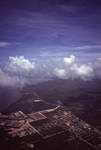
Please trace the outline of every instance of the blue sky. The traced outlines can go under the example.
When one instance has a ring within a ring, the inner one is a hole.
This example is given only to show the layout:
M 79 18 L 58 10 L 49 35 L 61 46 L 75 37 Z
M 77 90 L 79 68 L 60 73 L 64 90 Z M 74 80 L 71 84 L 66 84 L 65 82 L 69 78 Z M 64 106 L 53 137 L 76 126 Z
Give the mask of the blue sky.
M 35 81 L 38 76 L 38 79 L 43 76 L 46 77 L 46 76 L 51 77 L 55 76 L 59 78 L 66 79 L 70 79 L 79 78 L 84 80 L 88 80 L 94 77 L 101 77 L 101 0 L 0 0 L 0 98 L 1 108 L 2 108 L 13 100 L 18 98 L 18 88 L 22 88 L 25 84 L 29 84 Z M 34 81 L 33 78 L 28 77 L 34 77 Z
M 31 58 L 43 56 L 48 57 L 58 56 L 61 57 L 68 56 L 73 53 L 79 57 L 84 55 L 84 57 L 88 57 L 92 56 L 92 59 L 96 59 L 94 57 L 101 55 L 101 0 L 91 0 L 93 1 L 85 0 L 75 0 L 77 1 L 71 0 L 31 0 L 0 0 L 0 7 L 0 42 L 5 42 L 5 45 L 0 44 L 0 59 L 8 59 L 9 56 L 20 56 L 22 55 L 30 59 Z
M 34 72 L 37 72 L 37 70 L 42 71 L 42 67 L 45 68 L 48 63 L 48 68 L 43 71 L 50 73 L 47 71 L 53 69 L 57 67 L 59 72 L 60 73 L 65 71 L 58 69 L 63 69 L 67 72 L 68 69 L 65 69 L 64 64 L 65 64 L 64 57 L 72 59 L 72 56 L 75 56 L 75 60 L 74 62 L 86 64 L 96 61 L 95 66 L 98 67 L 101 55 L 101 0 L 1 0 L 0 3 L 0 62 L 0 68 L 7 68 L 8 63 L 10 63 L 9 65 L 15 64 L 20 61 L 22 66 L 22 64 L 20 56 L 24 56 L 23 59 L 27 59 L 30 63 L 34 62 L 36 66 L 40 67 Z M 13 61 L 9 59 L 12 55 Z M 61 66 L 55 66 L 58 64 Z M 75 67 L 74 63 L 72 67 Z M 17 62 L 15 63 L 15 58 Z M 77 64 L 77 69 L 79 66 Z

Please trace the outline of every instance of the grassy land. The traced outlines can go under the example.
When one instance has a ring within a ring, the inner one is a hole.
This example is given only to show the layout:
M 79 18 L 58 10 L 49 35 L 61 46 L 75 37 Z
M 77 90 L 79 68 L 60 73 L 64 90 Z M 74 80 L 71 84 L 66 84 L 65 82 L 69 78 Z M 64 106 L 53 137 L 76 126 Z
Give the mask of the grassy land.
M 90 81 L 83 81 L 78 79 L 74 80 L 64 80 L 56 79 L 54 80 L 42 83 L 36 85 L 36 90 L 37 92 L 45 101 L 50 102 L 54 104 L 60 104 L 66 107 L 82 119 L 95 126 L 99 126 L 101 123 L 101 79 L 98 79 Z

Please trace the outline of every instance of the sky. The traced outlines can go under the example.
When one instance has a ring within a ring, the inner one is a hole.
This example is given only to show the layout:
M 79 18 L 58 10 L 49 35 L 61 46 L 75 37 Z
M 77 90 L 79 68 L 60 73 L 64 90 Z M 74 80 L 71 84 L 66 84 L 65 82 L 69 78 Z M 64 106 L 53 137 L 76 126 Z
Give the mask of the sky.
M 101 0 L 0 0 L 0 86 L 12 86 L 16 85 L 17 87 L 21 86 L 21 88 L 24 84 L 29 82 L 26 78 L 27 75 L 34 76 L 38 75 L 55 76 L 65 79 L 79 77 L 84 80 L 88 79 L 96 75 L 101 76 L 101 13 Z

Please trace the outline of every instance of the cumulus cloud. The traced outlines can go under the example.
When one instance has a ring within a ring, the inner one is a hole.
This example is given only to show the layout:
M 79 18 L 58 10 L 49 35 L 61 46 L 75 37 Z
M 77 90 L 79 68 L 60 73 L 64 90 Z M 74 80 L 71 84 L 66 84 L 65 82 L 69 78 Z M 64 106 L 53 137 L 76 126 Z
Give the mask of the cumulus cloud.
M 11 45 L 9 42 L 0 42 L 0 47 L 7 47 Z
M 67 65 L 74 64 L 75 62 L 75 56 L 73 55 L 71 55 L 70 58 L 65 57 L 63 60 L 63 63 Z
M 28 61 L 30 60 L 24 58 L 24 56 L 18 56 L 20 57 L 15 56 L 17 57 L 10 56 L 9 58 L 10 62 L 5 68 L 6 70 L 13 73 L 21 74 L 25 75 L 23 74 L 27 75 L 26 74 L 31 72 L 35 70 L 35 64 L 33 61 L 32 63 Z
M 64 58 L 61 65 L 60 66 L 55 68 L 53 72 L 54 72 L 55 76 L 59 77 L 60 78 L 66 79 L 71 78 L 76 78 L 78 77 L 85 80 L 88 79 L 93 76 L 93 69 L 91 64 L 77 64 L 75 60 L 75 56 L 73 55 L 72 54 L 69 58 L 67 57 Z
M 32 73 L 35 69 L 35 64 L 33 61 L 32 63 L 27 59 L 24 58 L 24 56 L 18 56 L 20 57 L 15 56 L 17 57 L 10 56 L 9 58 L 10 62 L 4 67 L 4 70 L 0 69 L 0 86 L 4 87 L 8 86 L 13 87 L 22 88 L 25 84 L 29 84 L 30 82 L 27 77 L 25 78 L 26 75 L 30 75 L 30 73 Z
M 54 68 L 56 69 L 54 69 L 54 73 L 57 77 L 61 78 L 65 78 L 66 77 L 66 73 L 65 69 Z
M 28 80 L 25 79 L 17 76 L 10 76 L 7 72 L 6 74 L 3 70 L 2 72 L 2 69 L 0 69 L 0 86 L 7 87 L 5 86 L 16 87 L 21 88 L 26 84 L 24 83 L 28 83 Z

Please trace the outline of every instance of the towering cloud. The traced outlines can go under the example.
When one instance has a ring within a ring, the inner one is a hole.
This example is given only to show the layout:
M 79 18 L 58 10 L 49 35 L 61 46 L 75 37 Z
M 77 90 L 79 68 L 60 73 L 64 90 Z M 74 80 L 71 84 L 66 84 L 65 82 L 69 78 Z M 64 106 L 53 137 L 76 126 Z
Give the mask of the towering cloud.
M 29 62 L 29 60 L 24 58 L 24 56 L 14 57 L 10 56 L 9 58 L 10 62 L 9 64 L 5 66 L 5 70 L 3 71 L 4 70 L 0 69 L 0 86 L 7 87 L 5 86 L 16 87 L 20 88 L 22 87 L 27 83 L 29 83 L 28 78 L 27 80 L 24 76 L 28 74 L 29 74 L 35 70 L 35 63 L 33 62 L 34 63 Z
M 31 75 L 32 72 L 34 77 L 34 71 L 36 70 L 35 74 L 37 75 L 38 74 L 48 76 L 46 75 L 52 76 L 53 74 L 57 77 L 65 79 L 73 78 L 72 79 L 76 78 L 80 78 L 84 80 L 90 79 L 91 77 L 96 76 L 101 76 L 101 58 L 98 58 L 95 62 L 86 64 L 81 64 L 76 62 L 76 59 L 74 55 L 69 56 L 71 57 L 67 57 L 63 58 L 63 59 L 60 65 L 56 65 L 59 64 L 59 60 L 57 64 L 55 64 L 50 61 L 47 62 L 36 67 L 34 62 L 31 63 L 29 60 L 24 58 L 24 56 L 15 57 L 11 56 L 9 58 L 10 62 L 5 66 L 5 70 L 0 69 L 0 85 L 6 87 L 4 86 L 9 86 L 14 87 L 12 86 L 20 87 L 24 86 L 25 83 L 29 83 L 28 80 L 27 76 L 25 80 L 25 75 L 30 75 Z
M 64 58 L 61 65 L 60 66 L 55 68 L 54 71 L 54 73 L 57 77 L 65 79 L 71 78 L 75 78 L 78 77 L 85 80 L 88 79 L 93 76 L 93 69 L 91 65 L 92 64 L 77 64 L 75 60 L 75 56 L 73 55 L 72 54 L 69 58 L 67 57 Z
M 22 56 L 16 57 L 18 56 L 15 57 L 11 56 L 9 57 L 10 63 L 5 67 L 7 71 L 14 73 L 20 74 L 24 74 L 23 75 L 28 73 L 34 71 L 35 67 L 35 63 L 34 62 L 30 63 L 32 62 L 29 62 L 29 60 L 24 58 L 24 56 Z
M 63 59 L 63 63 L 66 65 L 70 65 L 75 63 L 75 56 L 73 55 L 71 55 L 70 58 L 66 57 Z

